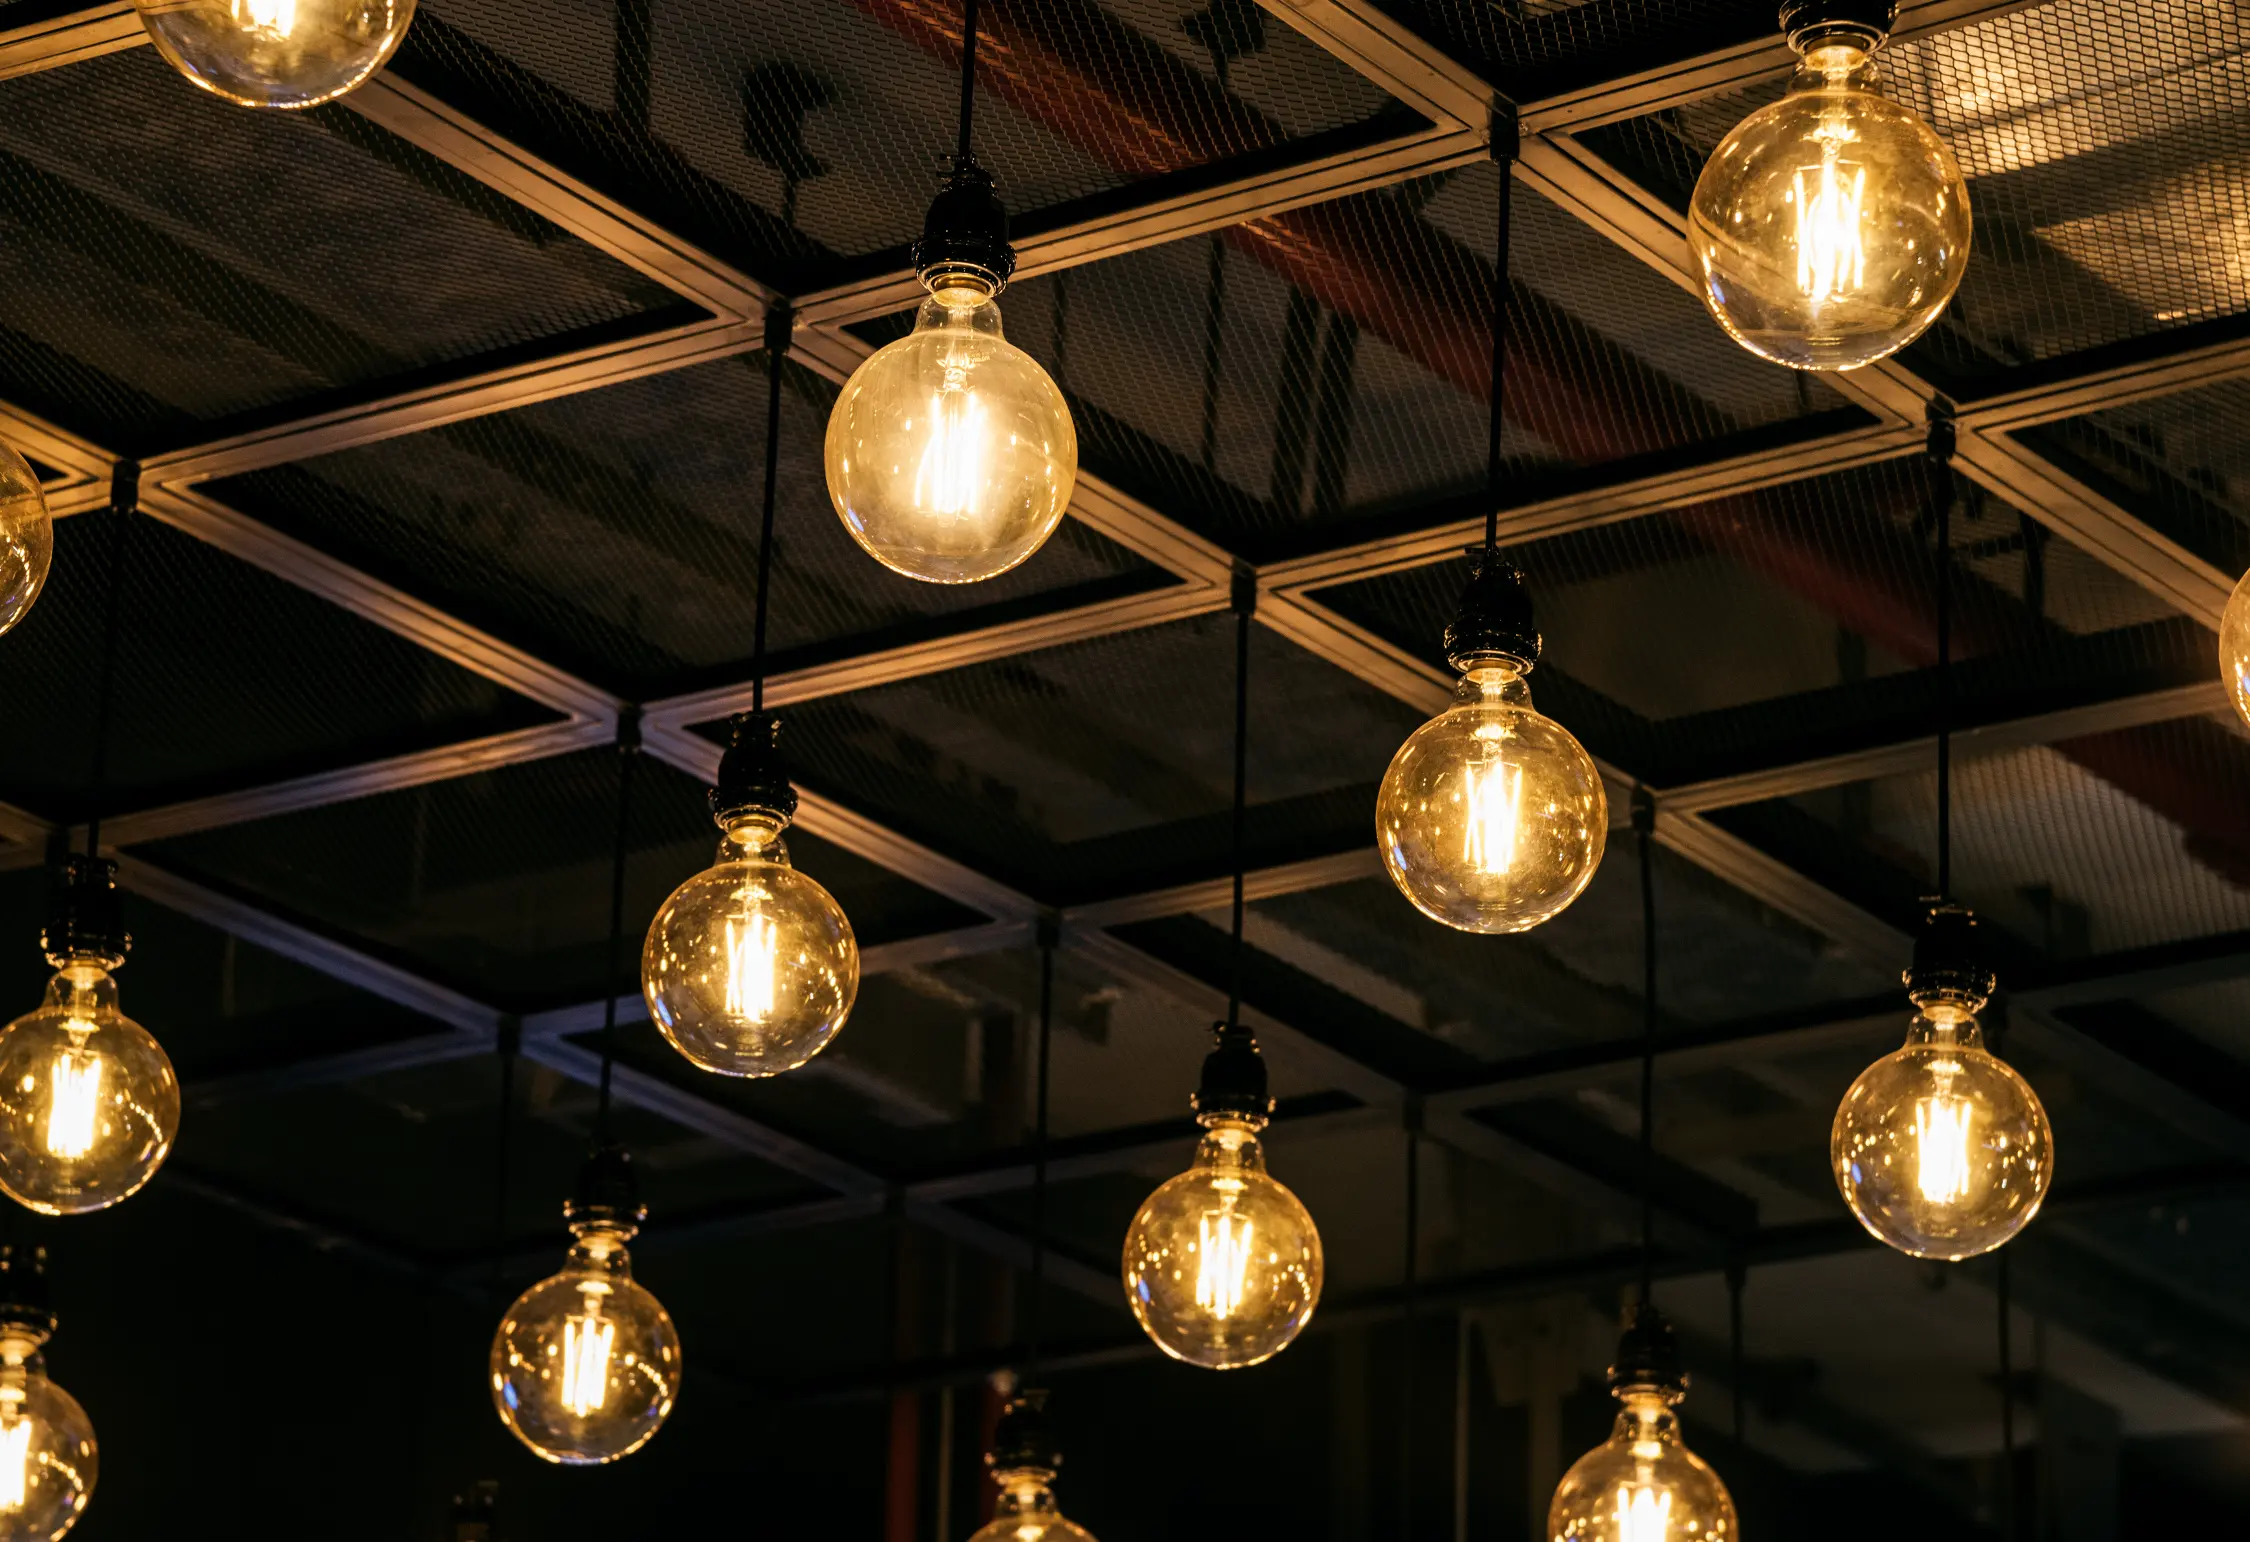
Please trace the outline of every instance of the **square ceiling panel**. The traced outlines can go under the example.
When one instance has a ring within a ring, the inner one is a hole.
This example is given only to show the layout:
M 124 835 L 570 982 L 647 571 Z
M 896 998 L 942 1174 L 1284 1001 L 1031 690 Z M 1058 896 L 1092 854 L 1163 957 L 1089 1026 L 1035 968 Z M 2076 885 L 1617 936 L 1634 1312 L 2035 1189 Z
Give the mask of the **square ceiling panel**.
M 1951 146 L 1968 177 L 1975 227 L 1964 287 L 1936 328 L 1904 356 L 1910 366 L 1953 388 L 1980 388 L 2018 367 L 2250 310 L 2250 269 L 2240 233 L 2250 225 L 2250 72 L 2250 25 L 2236 7 L 2195 0 L 2146 0 L 2126 6 L 2098 0 L 2054 0 L 1887 48 L 1880 57 L 1888 92 L 1923 116 Z M 1682 208 L 1705 159 L 1732 125 L 1781 93 L 1777 80 L 1587 133 L 1587 143 Z
M 637 701 L 746 678 L 751 674 L 767 386 L 763 355 L 729 358 L 212 483 L 214 497 Z M 991 582 L 953 587 L 920 583 L 887 571 L 857 546 L 832 510 L 820 452 L 834 386 L 794 367 L 786 373 L 769 638 L 775 670 L 906 643 L 1040 609 L 1089 602 L 1171 583 L 1170 577 L 1072 519 L 1026 564 Z
M 935 848 L 1055 901 L 1127 892 L 1227 870 L 1230 865 L 1235 626 L 1232 616 L 1211 616 L 1024 655 L 808 703 L 791 710 L 792 754 L 806 784 Z M 1373 790 L 1396 747 L 1417 722 L 1413 711 L 1257 626 L 1252 638 L 1248 792 L 1250 858 L 1370 840 Z
M 573 172 L 788 289 L 834 280 L 833 259 L 902 249 L 914 237 L 954 142 L 962 13 L 950 0 L 818 0 L 798 5 L 687 0 L 650 7 L 581 0 L 532 12 L 493 0 L 446 0 L 421 15 L 395 67 Z M 990 0 L 981 8 L 975 149 L 1021 229 L 1039 224 L 1038 213 L 1154 178 L 1352 130 L 1380 116 L 1403 130 L 1418 122 L 1383 93 L 1253 5 L 1224 0 L 1204 11 L 1146 0 L 1104 7 L 1089 0 Z
M 1338 538 L 1457 517 L 1485 484 L 1497 171 L 1481 164 L 1021 282 L 1004 301 L 1011 338 L 1044 362 L 1072 400 L 1085 464 L 1235 549 L 1265 559 Z M 1513 189 L 1509 363 L 1504 387 L 1512 499 L 1587 481 L 1588 473 L 1827 413 L 1858 420 L 1823 383 L 1757 365 L 1710 325 L 1693 299 L 1535 193 Z M 868 333 L 892 335 L 903 316 Z
M 528 1011 L 599 998 L 605 980 L 619 761 L 615 751 L 597 750 L 159 842 L 144 851 L 167 868 L 268 904 L 503 1007 Z M 700 784 L 644 756 L 634 778 L 625 919 L 625 991 L 630 994 L 640 936 L 670 890 L 710 862 L 718 841 Z M 828 888 L 850 916 L 862 947 L 973 923 L 979 916 L 801 831 L 790 832 L 794 863 Z
M 147 517 L 135 517 L 127 537 L 104 809 L 139 808 L 250 787 L 553 720 L 550 712 L 306 591 Z M 0 640 L 0 712 L 11 726 L 0 742 L 0 798 L 56 819 L 80 819 L 89 811 L 111 521 L 105 514 L 61 521 L 50 584 L 24 621 Z
M 1936 574 L 1925 517 L 1928 480 L 1922 460 L 1904 459 L 1544 539 L 1510 549 L 1527 574 L 1546 648 L 1532 688 L 1544 711 L 1569 725 L 1592 751 L 1660 788 L 1922 736 L 1936 724 Z M 1959 727 L 2208 679 L 2209 634 L 2125 578 L 2009 505 L 1961 479 L 1954 521 L 1954 721 Z M 1469 569 L 1466 556 L 1315 592 L 1320 603 L 1435 663 Z
M 2176 720 L 2068 739 L 2043 747 L 1961 761 L 1953 769 L 1953 886 L 1961 900 L 2032 958 L 2073 958 L 2250 929 L 2250 744 L 2230 715 Z M 1715 814 L 1716 820 L 1820 881 L 1895 918 L 1935 885 L 1936 795 L 1934 770 L 1829 788 Z
M 0 362 L 8 398 L 113 448 L 141 452 L 200 438 L 204 426 L 498 351 L 684 311 L 653 282 L 341 106 L 300 113 L 255 113 L 227 104 L 179 79 L 151 48 L 136 48 L 0 82 Z

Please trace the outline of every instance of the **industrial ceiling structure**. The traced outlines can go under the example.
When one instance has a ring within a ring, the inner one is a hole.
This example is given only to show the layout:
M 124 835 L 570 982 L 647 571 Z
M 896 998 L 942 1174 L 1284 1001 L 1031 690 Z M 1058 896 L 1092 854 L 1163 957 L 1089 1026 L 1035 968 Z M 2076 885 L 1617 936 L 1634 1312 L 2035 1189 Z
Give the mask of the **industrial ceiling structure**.
M 52 1248 L 69 1380 L 103 1427 L 105 1487 L 80 1536 L 140 1536 L 192 1509 L 232 1535 L 442 1536 L 450 1494 L 497 1477 L 505 1537 L 653 1537 L 719 1525 L 946 1542 L 975 1528 L 994 1374 L 1018 1364 L 1031 1229 L 1026 1050 L 1044 940 L 1060 949 L 1045 1277 L 1069 1511 L 1108 1542 L 1208 1524 L 1364 1537 L 1535 1537 L 1555 1476 L 1601 1429 L 1605 1322 L 1636 1271 L 1640 923 L 1629 839 L 1568 914 L 1522 938 L 1456 936 L 1419 919 L 1380 873 L 1370 811 L 1392 749 L 1450 694 L 1440 640 L 1482 525 L 1495 200 L 1513 203 L 1503 539 L 1536 593 L 1548 648 L 1533 689 L 1602 764 L 1618 820 L 1644 787 L 1658 810 L 1658 1273 L 1699 1381 L 1686 1416 L 1761 1536 L 1991 1536 L 2006 1493 L 2020 1535 L 2090 1541 L 2239 1516 L 2250 1499 L 2250 1314 L 2239 1289 L 2250 1136 L 2250 750 L 2215 678 L 2213 628 L 2250 551 L 2250 20 L 2220 0 L 1908 2 L 1884 68 L 1969 172 L 1976 253 L 1950 312 L 1902 355 L 1848 374 L 1794 375 L 1737 350 L 1696 301 L 1682 211 L 1704 156 L 1791 66 L 1768 0 L 983 0 L 981 151 L 1015 217 L 1007 328 L 1066 391 L 1082 445 L 1072 517 L 1039 556 L 989 585 L 917 586 L 867 564 L 830 511 L 817 446 L 838 383 L 905 324 L 920 291 L 906 252 L 949 137 L 962 28 L 955 0 L 431 0 L 389 68 L 343 102 L 288 116 L 238 112 L 173 80 L 129 5 L 0 5 L 0 429 L 38 467 L 58 516 L 106 508 L 119 467 L 138 478 L 103 831 L 139 938 L 125 987 L 183 1076 L 179 1150 L 140 1206 L 90 1221 L 20 1223 Z M 494 1426 L 480 1376 L 493 1311 L 552 1261 L 599 1074 L 617 742 L 636 729 L 645 763 L 626 879 L 632 929 L 711 851 L 703 793 L 748 686 L 768 308 L 791 306 L 768 702 L 787 716 L 802 799 L 792 850 L 853 917 L 868 982 L 834 1049 L 770 1084 L 702 1077 L 632 1018 L 616 1074 L 654 1218 L 637 1251 L 689 1345 L 679 1417 L 632 1463 L 590 1474 L 541 1469 Z M 2047 1212 L 2011 1251 L 2015 1367 L 2001 1391 L 1992 1262 L 1922 1267 L 1876 1249 L 1840 1204 L 1823 1153 L 1838 1092 L 1903 1030 L 1906 934 L 1931 883 L 1936 635 L 1921 453 L 1933 409 L 1957 423 L 1955 885 L 1999 937 L 2005 1048 L 2054 1115 L 2060 1170 Z M 1233 617 L 1254 588 L 1246 999 L 1283 1097 L 1268 1148 L 1327 1239 L 1329 1291 L 1302 1347 L 1260 1372 L 1203 1377 L 1159 1361 L 1123 1311 L 1115 1249 L 1135 1204 L 1190 1148 L 1186 1096 L 1227 988 Z M 104 567 L 93 519 L 62 519 L 51 588 L 0 657 L 0 987 L 36 1002 L 41 864 L 85 820 Z M 1522 154 L 1505 189 L 1489 152 L 1496 100 L 1517 113 Z M 521 1114 L 500 1166 L 500 1062 L 515 1055 Z M 1418 1225 L 1404 1222 L 1407 1137 L 1424 1145 Z M 1728 1277 L 1743 1280 L 1745 1359 L 1730 1363 Z

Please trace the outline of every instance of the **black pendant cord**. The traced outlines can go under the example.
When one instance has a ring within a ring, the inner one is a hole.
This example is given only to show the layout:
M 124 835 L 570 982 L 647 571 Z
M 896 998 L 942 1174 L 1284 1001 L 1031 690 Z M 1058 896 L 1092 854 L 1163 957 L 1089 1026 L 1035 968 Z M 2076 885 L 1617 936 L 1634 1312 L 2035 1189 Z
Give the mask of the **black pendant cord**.
M 1740 1447 L 1746 1438 L 1745 1399 L 1745 1374 L 1744 1296 L 1747 1280 L 1747 1267 L 1741 1256 L 1737 1254 L 1729 1259 L 1726 1276 L 1729 1295 L 1730 1340 L 1729 1347 L 1729 1378 L 1732 1397 L 1732 1430 L 1735 1443 Z
M 1402 1362 L 1401 1475 L 1401 1538 L 1413 1537 L 1413 1468 L 1419 1333 L 1419 1289 L 1420 1133 L 1417 1114 L 1410 1108 L 1405 1159 L 1406 1194 L 1404 1260 L 1405 1309 L 1405 1343 Z
M 754 607 L 752 713 L 762 713 L 766 671 L 767 629 L 777 495 L 778 445 L 781 422 L 783 372 L 793 332 L 793 312 L 786 301 L 775 301 L 767 312 L 765 350 L 769 380 L 761 521 Z
M 1949 417 L 1933 417 L 1928 435 L 1929 491 L 1936 546 L 1937 668 L 1938 723 L 1937 738 L 1937 887 L 1940 900 L 1951 900 L 1951 854 L 1952 598 L 1950 529 L 1954 490 L 1951 462 L 1955 444 L 1955 429 Z
M 979 0 L 964 0 L 960 103 L 955 170 L 962 170 L 973 164 L 972 137 Z
M 495 1142 L 494 1225 L 494 1249 L 491 1284 L 494 1295 L 501 1296 L 506 1270 L 506 1256 L 509 1239 L 508 1212 L 511 1182 L 511 1162 L 517 1061 L 520 1048 L 520 1025 L 513 1017 L 503 1021 L 496 1041 L 499 1058 L 499 1107 Z
M 1645 790 L 1636 789 L 1632 816 L 1637 848 L 1644 948 L 1643 989 L 1643 1050 L 1640 1069 L 1641 1252 L 1640 1300 L 1647 1304 L 1652 1298 L 1655 1261 L 1654 1220 L 1655 1171 L 1653 1139 L 1655 1048 L 1657 1025 L 1657 951 L 1653 853 L 1654 805 Z
M 638 710 L 628 709 L 620 721 L 616 829 L 612 874 L 610 931 L 605 973 L 605 997 L 596 1135 L 596 1144 L 607 1147 L 612 1141 L 612 1086 L 617 1034 L 617 1005 L 623 944 L 625 887 L 629 842 L 632 783 L 639 750 Z
M 1248 675 L 1252 618 L 1255 607 L 1255 582 L 1250 576 L 1237 574 L 1233 603 L 1237 614 L 1232 830 L 1233 862 L 1230 979 L 1227 1024 L 1230 1029 L 1240 1027 L 1244 957 L 1248 700 Z
M 1502 440 L 1504 370 L 1508 338 L 1508 311 L 1512 190 L 1512 169 L 1520 148 L 1514 110 L 1495 102 L 1493 110 L 1491 154 L 1499 170 L 1494 277 L 1491 302 L 1493 311 L 1491 377 L 1488 425 L 1486 512 L 1484 547 L 1487 555 L 1498 551 L 1498 520 L 1503 478 Z
M 2003 1249 L 1997 1259 L 1998 1344 L 2001 1397 L 2002 1459 L 1999 1489 L 1999 1531 L 2004 1542 L 2014 1542 L 2016 1486 L 2010 1265 L 2008 1253 Z
M 105 800 L 122 615 L 121 599 L 127 558 L 128 537 L 137 515 L 139 474 L 137 463 L 121 462 L 113 472 L 104 615 L 89 784 L 89 810 L 86 838 L 86 855 L 89 860 L 99 859 L 103 805 Z
M 1050 1083 L 1055 949 L 1057 938 L 1051 923 L 1041 924 L 1040 996 L 1034 1122 L 1030 1285 L 1027 1384 L 1035 1383 L 1044 1358 L 1044 1321 L 1045 1219 L 1049 1133 Z

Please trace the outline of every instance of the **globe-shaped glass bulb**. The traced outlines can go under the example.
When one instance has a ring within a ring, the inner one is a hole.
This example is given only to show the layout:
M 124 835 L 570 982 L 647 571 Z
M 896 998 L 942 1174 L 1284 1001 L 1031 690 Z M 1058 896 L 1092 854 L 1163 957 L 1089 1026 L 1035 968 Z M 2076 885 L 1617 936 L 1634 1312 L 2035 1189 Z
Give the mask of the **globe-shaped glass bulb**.
M 970 1542 L 1095 1542 L 1090 1532 L 1063 1516 L 1051 1488 L 1055 1474 L 1047 1469 L 1025 1468 L 994 1472 L 1000 1491 L 995 1501 L 993 1518 L 970 1537 Z
M 2219 640 L 2221 674 L 2238 714 L 2250 726 L 2250 574 L 2246 574 L 2233 591 L 2222 613 Z
M 826 478 L 835 508 L 855 540 L 882 564 L 910 578 L 946 584 L 977 582 L 1005 573 L 1039 549 L 1060 522 L 1072 496 L 1077 466 L 1075 429 L 1062 393 L 1035 360 L 1003 339 L 999 309 L 987 285 L 953 274 L 921 304 L 913 332 L 872 354 L 847 380 L 831 414 L 825 441 Z
M 560 1272 L 523 1292 L 508 1309 L 494 1338 L 489 1363 L 495 1405 L 503 1422 L 539 1458 L 562 1465 L 595 1465 L 614 1461 L 642 1447 L 666 1421 L 678 1394 L 682 1369 L 681 1343 L 669 1315 L 653 1295 L 632 1279 L 627 1245 L 633 1229 L 613 1221 L 574 1223 L 575 1241 Z
M 1623 1405 L 1608 1441 L 1582 1457 L 1565 1475 L 1551 1503 L 1546 1535 L 1556 1542 L 1735 1542 L 1740 1530 L 1732 1499 L 1717 1473 L 1683 1444 L 1674 1407 L 1679 1394 L 1671 1389 L 1631 1386 L 1616 1392 Z
M 1959 288 L 1970 255 L 1971 219 L 1965 179 L 1951 150 L 1914 112 L 1881 94 L 1865 38 L 1847 34 L 1814 40 L 1782 99 L 1754 113 L 1728 134 L 1706 164 L 1691 198 L 1688 237 L 1705 304 L 1723 328 L 1745 347 L 1776 363 L 1807 370 L 1848 370 L 1884 358 L 1923 334 Z
M 1129 1227 L 1123 1250 L 1123 1280 L 1130 1306 L 1143 1329 L 1165 1354 L 1190 1364 L 1220 1371 L 1259 1364 L 1288 1346 L 1306 1326 L 1319 1302 L 1324 1270 L 1321 1240 L 1310 1213 L 1291 1191 L 1267 1175 L 1255 1121 L 1209 1115 L 1191 1169 L 1161 1185 L 1142 1206 Z
M 47 503 L 36 475 L 24 457 L 6 444 L 0 444 L 0 633 L 5 633 L 20 621 L 40 594 L 50 571 L 53 548 L 52 526 Z
M 842 910 L 821 885 L 792 867 L 777 822 L 761 818 L 739 821 L 729 828 L 714 865 L 681 885 L 660 908 L 648 932 L 642 959 L 643 992 L 653 1020 L 670 1043 L 697 1066 L 725 1075 L 764 1078 L 797 1068 L 821 1051 L 840 1030 L 856 998 L 860 963 L 854 933 Z
M 2013 1238 L 2037 1213 L 2052 1181 L 2053 1137 L 2044 1108 L 2025 1078 L 1985 1050 L 1976 1018 L 1954 1005 L 1939 1003 L 1925 1008 L 1912 1023 L 1905 1046 L 1867 1068 L 1846 1092 L 1832 1127 L 1831 1155 L 1840 1189 L 1855 1216 L 1880 1242 L 1917 1258 L 1958 1260 L 1989 1252 Z
M 47 1335 L 44 1327 L 11 1321 L 0 1325 L 0 1542 L 51 1542 L 71 1530 L 89 1503 L 98 1475 L 98 1451 L 90 1420 L 75 1398 L 47 1378 L 41 1348 Z
M 329 101 L 356 88 L 377 71 L 397 49 L 413 17 L 416 0 L 135 0 L 139 16 L 162 56 L 191 82 L 241 106 L 298 110 Z
M 1453 704 L 1406 739 L 1384 775 L 1377 802 L 1377 836 L 1385 866 L 1400 891 L 1423 913 L 1450 926 L 1476 933 L 1517 933 L 1543 923 L 1571 904 L 1591 881 L 1605 850 L 1608 814 L 1603 782 L 1591 758 L 1567 731 L 1533 709 L 1524 673 L 1516 665 L 1479 663 L 1464 673 Z
M 178 1132 L 181 1095 L 171 1062 L 151 1034 L 120 1012 L 116 981 L 100 962 L 66 961 L 51 979 L 41 1006 L 0 1030 L 0 1190 L 33 1210 L 55 1215 L 84 1213 L 111 1206 L 138 1191 L 164 1161 Z

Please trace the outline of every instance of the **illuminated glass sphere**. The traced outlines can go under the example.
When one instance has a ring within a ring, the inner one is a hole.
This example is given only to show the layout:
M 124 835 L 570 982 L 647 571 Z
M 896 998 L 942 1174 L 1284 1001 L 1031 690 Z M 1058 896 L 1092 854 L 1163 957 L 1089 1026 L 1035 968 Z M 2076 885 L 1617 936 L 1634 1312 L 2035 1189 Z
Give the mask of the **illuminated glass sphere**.
M 0 1325 L 0 1542 L 51 1542 L 73 1528 L 89 1503 L 98 1475 L 98 1451 L 91 1422 L 77 1400 L 47 1378 L 41 1348 L 47 1335 L 41 1327 L 11 1321 Z
M 1463 674 L 1454 703 L 1407 738 L 1385 773 L 1377 801 L 1377 835 L 1383 861 L 1397 887 L 1424 915 L 1477 934 L 1520 932 L 1543 923 L 1571 904 L 1592 880 L 1606 846 L 1607 799 L 1597 767 L 1570 733 L 1533 709 L 1525 677 L 1517 666 L 1481 662 Z
M 1913 1020 L 1905 1046 L 1869 1067 L 1851 1086 L 1838 1110 L 1832 1130 L 1831 1155 L 1840 1189 L 1851 1210 L 1871 1234 L 1894 1249 L 1919 1258 L 1959 1260 L 1991 1251 L 2014 1237 L 2037 1214 L 2052 1180 L 2053 1136 L 2042 1104 L 2024 1077 L 1985 1050 L 1976 1018 L 1953 1003 L 1932 1002 Z
M 50 571 L 53 547 L 52 525 L 44 494 L 30 464 L 12 448 L 0 443 L 0 633 L 5 633 L 20 621 L 40 594 Z
M 1145 1201 L 1129 1227 L 1123 1250 L 1123 1279 L 1128 1301 L 1141 1326 L 1166 1355 L 1193 1365 L 1222 1370 L 1256 1365 L 1284 1349 L 1303 1330 L 1319 1302 L 1324 1270 L 1321 1242 L 1313 1218 L 1292 1192 L 1266 1174 L 1255 1120 L 1209 1116 L 1190 1170 L 1164 1183 Z
M 2219 638 L 2221 674 L 2238 714 L 2250 726 L 2250 574 L 2246 574 L 2233 590 L 2222 614 Z
M 1783 99 L 1748 116 L 1717 147 L 1698 180 L 1689 208 L 1688 237 L 1705 304 L 1724 329 L 1742 345 L 1770 361 L 1807 370 L 1849 370 L 1888 356 L 1925 332 L 1958 290 L 1968 261 L 1972 228 L 1966 183 L 1951 149 L 1914 112 L 1879 93 L 1867 36 L 1832 33 L 1811 41 Z
M 914 330 L 866 359 L 846 382 L 831 414 L 825 441 L 827 482 L 836 510 L 855 540 L 882 564 L 910 578 L 953 585 L 992 578 L 1024 562 L 1053 533 L 1070 502 L 1077 468 L 1076 434 L 1064 397 L 1038 362 L 1003 339 L 999 310 L 988 285 L 959 274 L 947 276 L 919 308 Z
M 646 937 L 642 963 L 644 994 L 653 1020 L 670 1043 L 692 1062 L 707 1070 L 740 1077 L 769 1077 L 800 1067 L 826 1046 L 844 1024 L 856 997 L 860 964 L 854 932 L 840 907 L 821 885 L 792 867 L 777 822 L 761 818 L 739 821 L 728 830 L 714 865 L 681 885 L 660 908 Z
M 1740 1530 L 1732 1499 L 1717 1473 L 1682 1442 L 1675 1407 L 1680 1395 L 1676 1389 L 1629 1385 L 1615 1393 L 1623 1405 L 1608 1440 L 1576 1462 L 1562 1480 L 1551 1503 L 1546 1535 L 1555 1542 L 1735 1542 Z
M 329 101 L 359 87 L 393 55 L 415 13 L 415 0 L 135 0 L 139 16 L 161 54 L 189 81 L 240 106 L 296 110 Z
M 178 1132 L 181 1096 L 171 1062 L 153 1037 L 119 1011 L 117 982 L 100 962 L 66 961 L 52 978 L 39 1008 L 0 1029 L 0 1190 L 35 1211 L 56 1215 L 85 1213 L 111 1206 L 138 1191 L 164 1161 Z
M 627 1245 L 634 1228 L 609 1221 L 574 1222 L 575 1241 L 560 1272 L 523 1292 L 508 1309 L 493 1341 L 489 1363 L 495 1407 L 504 1423 L 539 1458 L 562 1465 L 597 1465 L 619 1459 L 648 1443 L 670 1414 L 679 1390 L 682 1367 L 681 1345 L 670 1316 L 653 1295 L 632 1279 Z

